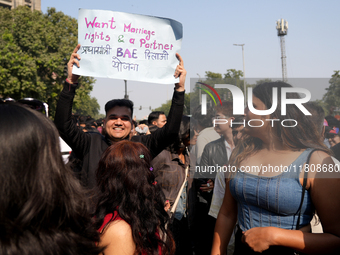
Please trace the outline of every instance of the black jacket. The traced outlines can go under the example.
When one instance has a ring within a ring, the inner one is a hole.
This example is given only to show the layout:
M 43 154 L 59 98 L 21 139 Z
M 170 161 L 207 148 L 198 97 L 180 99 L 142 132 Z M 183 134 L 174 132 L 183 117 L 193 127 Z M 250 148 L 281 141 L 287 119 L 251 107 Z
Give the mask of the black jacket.
M 207 144 L 204 148 L 201 158 L 199 169 L 197 167 L 195 173 L 195 177 L 196 189 L 199 191 L 200 184 L 207 183 L 208 178 L 214 180 L 219 166 L 223 170 L 223 166 L 228 164 L 228 160 L 224 137 L 220 138 Z M 213 193 L 211 191 L 210 193 L 204 192 L 200 192 L 200 194 L 210 205 Z
M 72 148 L 78 159 L 82 160 L 83 162 L 82 170 L 79 176 L 83 185 L 88 188 L 93 188 L 96 184 L 95 172 L 97 168 L 100 159 L 104 151 L 111 145 L 111 141 L 107 138 L 98 133 L 85 133 L 78 128 L 71 118 L 72 114 L 72 106 L 77 86 L 69 83 L 65 82 L 64 87 L 60 95 L 56 110 L 55 123 L 63 140 Z M 144 136 L 133 136 L 131 140 L 136 142 L 140 142 L 148 148 L 153 158 L 173 142 L 178 135 L 181 120 L 183 112 L 184 100 L 184 92 L 179 92 L 175 91 L 172 99 L 172 103 L 167 122 L 163 128 L 159 129 L 150 135 Z
M 225 141 L 224 137 L 221 137 L 221 138 L 211 142 L 206 145 L 202 154 L 200 164 L 201 167 L 208 166 L 214 166 L 217 171 L 217 166 L 223 167 L 223 166 L 228 164 L 228 160 L 227 153 L 225 145 Z M 215 178 L 216 173 L 211 176 L 207 176 L 207 178 Z

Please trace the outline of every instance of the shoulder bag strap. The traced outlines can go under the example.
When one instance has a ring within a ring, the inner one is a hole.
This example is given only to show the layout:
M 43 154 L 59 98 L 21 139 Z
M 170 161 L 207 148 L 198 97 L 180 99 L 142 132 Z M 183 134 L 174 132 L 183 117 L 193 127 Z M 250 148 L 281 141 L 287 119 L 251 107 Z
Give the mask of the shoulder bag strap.
M 184 181 L 182 185 L 175 201 L 170 211 L 171 215 L 172 217 L 172 215 L 175 211 L 177 207 L 177 205 L 179 201 L 181 195 L 187 180 L 188 171 L 189 165 L 188 165 L 185 170 L 185 177 Z
M 299 230 L 300 228 L 300 224 L 301 210 L 304 199 L 304 197 L 306 189 L 307 179 L 308 171 L 304 171 L 304 177 L 303 184 L 302 195 L 300 205 L 298 211 L 299 213 L 297 222 L 296 226 L 296 230 Z M 313 149 L 309 154 L 308 156 L 305 164 L 308 165 L 310 160 L 310 158 L 313 152 L 319 149 Z

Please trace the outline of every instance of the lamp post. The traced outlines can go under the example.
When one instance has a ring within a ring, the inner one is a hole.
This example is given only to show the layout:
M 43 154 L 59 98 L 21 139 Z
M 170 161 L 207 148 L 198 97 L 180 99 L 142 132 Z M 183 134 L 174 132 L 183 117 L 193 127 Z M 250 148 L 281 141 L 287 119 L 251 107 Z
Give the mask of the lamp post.
M 124 80 L 125 84 L 125 92 L 124 99 L 129 99 L 129 97 L 127 91 L 127 80 Z
M 243 65 L 243 71 L 244 87 L 244 92 L 246 100 L 245 101 L 246 103 L 247 97 L 246 85 L 245 78 L 245 68 L 244 53 L 244 45 L 246 44 L 232 44 L 235 46 L 240 46 L 242 47 L 242 51 Z
M 278 32 L 278 36 L 280 37 L 281 53 L 282 71 L 282 78 L 283 82 L 287 82 L 287 75 L 286 60 L 285 41 L 285 36 L 287 35 L 288 29 L 288 23 L 286 20 L 282 19 L 277 21 L 277 25 L 276 28 Z

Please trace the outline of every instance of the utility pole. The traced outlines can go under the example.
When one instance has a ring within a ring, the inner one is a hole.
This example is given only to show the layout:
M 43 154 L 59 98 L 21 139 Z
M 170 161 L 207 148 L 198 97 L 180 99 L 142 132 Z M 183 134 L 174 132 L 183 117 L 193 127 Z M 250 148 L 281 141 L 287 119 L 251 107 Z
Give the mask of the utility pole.
M 286 20 L 282 19 L 276 22 L 277 26 L 276 27 L 278 34 L 278 35 L 280 38 L 281 54 L 282 72 L 282 79 L 285 83 L 287 80 L 287 71 L 286 62 L 285 43 L 285 37 L 283 36 L 287 35 L 288 29 L 288 23 Z
M 124 99 L 129 99 L 129 97 L 127 91 L 127 80 L 124 80 L 125 84 L 125 92 Z

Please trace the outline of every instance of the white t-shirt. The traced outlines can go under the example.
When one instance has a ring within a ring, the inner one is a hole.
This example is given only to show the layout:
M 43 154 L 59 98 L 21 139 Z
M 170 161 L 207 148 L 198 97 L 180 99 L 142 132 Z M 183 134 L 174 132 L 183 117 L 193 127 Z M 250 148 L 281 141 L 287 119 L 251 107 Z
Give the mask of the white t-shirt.
M 222 204 L 225 192 L 226 185 L 225 180 L 226 176 L 224 172 L 220 171 L 216 173 L 212 200 L 209 212 L 208 214 L 216 219 L 217 217 Z M 224 141 L 225 143 L 227 154 L 228 160 L 229 160 L 232 150 L 230 146 L 227 142 L 228 141 Z

